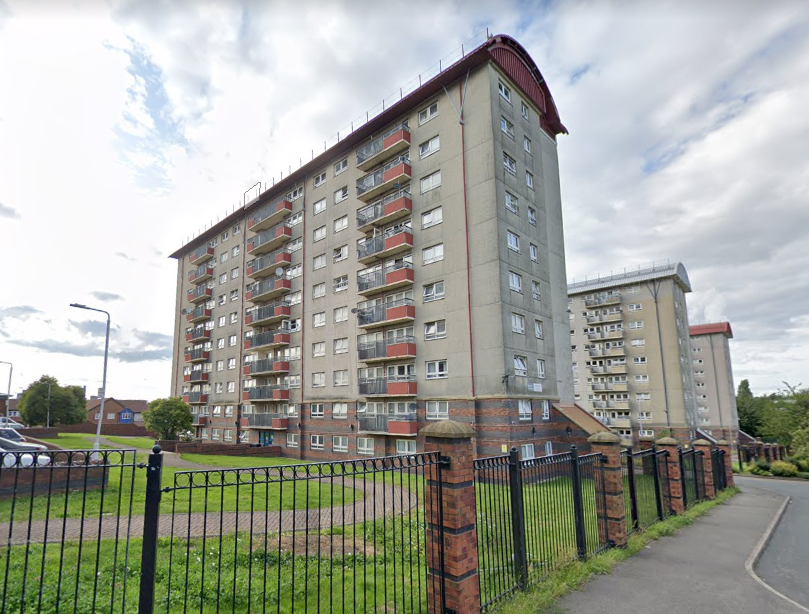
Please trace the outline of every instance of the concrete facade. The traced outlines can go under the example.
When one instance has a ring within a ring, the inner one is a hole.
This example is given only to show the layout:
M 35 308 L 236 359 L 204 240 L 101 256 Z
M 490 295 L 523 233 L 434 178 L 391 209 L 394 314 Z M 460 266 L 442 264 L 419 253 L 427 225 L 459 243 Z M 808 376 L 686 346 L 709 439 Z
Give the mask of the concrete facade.
M 552 425 L 552 403 L 573 401 L 561 203 L 556 136 L 564 131 L 545 83 L 529 56 L 512 38 L 496 36 L 342 141 L 173 254 L 178 261 L 177 300 L 172 388 L 194 406 L 196 439 L 211 442 L 280 445 L 285 456 L 309 459 L 410 452 L 423 449 L 417 431 L 430 420 L 450 418 L 479 426 L 478 445 L 487 449 L 534 445 L 537 455 L 559 430 Z
M 733 336 L 732 330 L 728 322 L 690 326 L 690 333 L 698 419 L 700 428 L 716 439 L 724 439 L 731 442 L 737 442 L 739 435 L 739 425 L 729 343 Z
M 575 400 L 619 433 L 626 444 L 637 444 L 639 437 L 658 437 L 665 431 L 682 442 L 694 439 L 694 430 L 698 425 L 688 319 L 685 294 L 692 290 L 683 264 L 677 264 L 656 266 L 569 285 L 569 331 L 573 356 Z

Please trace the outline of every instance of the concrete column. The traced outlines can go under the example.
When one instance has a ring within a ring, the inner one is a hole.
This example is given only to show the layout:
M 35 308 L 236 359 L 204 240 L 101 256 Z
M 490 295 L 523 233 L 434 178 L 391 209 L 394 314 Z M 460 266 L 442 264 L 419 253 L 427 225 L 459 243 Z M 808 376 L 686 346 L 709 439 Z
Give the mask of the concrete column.
M 600 453 L 604 456 L 603 469 L 596 472 L 596 485 L 595 492 L 598 515 L 602 520 L 599 524 L 599 530 L 602 543 L 608 538 L 617 546 L 622 547 L 627 544 L 626 515 L 624 500 L 620 437 L 614 433 L 607 431 L 594 434 L 588 438 L 592 453 Z M 608 534 L 604 535 L 605 528 Z
M 479 614 L 481 606 L 478 571 L 478 557 L 476 523 L 476 507 L 473 460 L 475 431 L 467 424 L 446 420 L 432 423 L 420 431 L 425 437 L 425 452 L 439 452 L 448 462 L 439 467 L 427 466 L 425 496 L 427 503 L 427 555 L 428 575 L 427 581 L 428 609 L 429 614 L 444 614 L 441 608 L 441 581 L 443 577 L 447 611 L 453 611 L 457 614 Z M 443 570 L 440 556 L 441 536 L 443 536 Z M 439 509 L 439 500 L 443 500 L 443 507 Z
M 733 461 L 731 453 L 731 447 L 729 442 L 725 440 L 721 440 L 717 442 L 716 447 L 717 447 L 725 452 L 724 456 L 726 479 L 726 484 L 728 488 L 735 486 L 734 475 L 732 469 L 732 463 Z
M 692 444 L 697 452 L 702 452 L 702 460 L 703 480 L 705 488 L 705 497 L 708 499 L 714 499 L 716 496 L 716 488 L 714 483 L 713 466 L 713 459 L 711 455 L 711 443 L 703 439 L 698 439 Z
M 670 437 L 665 437 L 658 440 L 656 443 L 658 450 L 667 451 L 666 465 L 668 472 L 667 489 L 664 489 L 664 493 L 668 498 L 668 509 L 675 514 L 682 514 L 685 510 L 682 487 L 680 462 L 679 455 L 679 441 Z

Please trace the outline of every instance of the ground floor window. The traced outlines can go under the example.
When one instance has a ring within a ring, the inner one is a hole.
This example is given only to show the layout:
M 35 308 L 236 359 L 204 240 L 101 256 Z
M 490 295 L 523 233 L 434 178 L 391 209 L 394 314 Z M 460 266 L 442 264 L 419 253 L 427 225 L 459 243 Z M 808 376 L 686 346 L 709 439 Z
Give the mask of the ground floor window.
M 408 454 L 416 454 L 416 444 L 415 440 L 404 439 L 396 440 L 396 452 L 401 455 Z

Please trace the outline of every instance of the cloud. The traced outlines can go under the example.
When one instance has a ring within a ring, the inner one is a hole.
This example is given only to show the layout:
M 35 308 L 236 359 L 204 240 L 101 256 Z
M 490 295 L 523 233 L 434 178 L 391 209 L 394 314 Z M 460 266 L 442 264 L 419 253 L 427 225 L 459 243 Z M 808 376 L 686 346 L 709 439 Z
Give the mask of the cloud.
M 20 306 L 4 307 L 0 307 L 0 321 L 6 318 L 24 319 L 32 315 L 43 313 L 43 312 L 36 308 L 29 305 L 18 305 Z
M 8 342 L 23 347 L 33 348 L 51 354 L 64 354 L 81 357 L 103 356 L 103 343 L 100 349 L 97 344 L 85 344 L 49 339 L 32 340 L 24 339 L 12 339 Z
M 162 349 L 140 350 L 125 350 L 116 352 L 112 355 L 122 362 L 131 363 L 135 363 L 151 361 L 166 361 L 171 359 L 173 350 L 169 347 Z
M 123 300 L 124 297 L 118 294 L 108 292 L 100 291 L 94 291 L 89 294 L 98 300 L 104 302 L 111 302 Z
M 102 339 L 106 336 L 106 321 L 98 320 L 92 320 L 91 319 L 78 321 L 70 320 L 69 325 L 83 336 L 98 337 Z M 111 335 L 115 333 L 117 327 L 111 325 Z
M 0 217 L 3 217 L 13 219 L 21 219 L 20 213 L 13 208 L 2 203 L 0 203 Z
M 134 262 L 138 261 L 135 258 L 123 252 L 119 251 L 118 251 L 113 254 L 117 257 L 130 261 Z

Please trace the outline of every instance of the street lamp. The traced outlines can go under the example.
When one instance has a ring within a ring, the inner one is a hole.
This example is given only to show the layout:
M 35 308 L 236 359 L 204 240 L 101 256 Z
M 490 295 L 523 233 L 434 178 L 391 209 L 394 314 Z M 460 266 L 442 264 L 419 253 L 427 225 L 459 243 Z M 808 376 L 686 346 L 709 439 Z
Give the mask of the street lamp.
M 93 444 L 93 450 L 100 450 L 100 442 L 101 428 L 104 415 L 104 410 L 106 391 L 106 381 L 109 343 L 110 323 L 110 315 L 107 311 L 95 308 L 89 307 L 83 304 L 71 303 L 71 307 L 100 312 L 106 314 L 107 318 L 103 373 L 101 397 L 100 412 L 97 427 L 95 440 Z
M 10 402 L 10 394 L 12 377 L 13 369 L 13 363 L 5 361 L 0 361 L 0 364 L 8 364 L 10 368 L 9 374 L 7 395 L 6 400 L 6 418 L 9 418 Z

